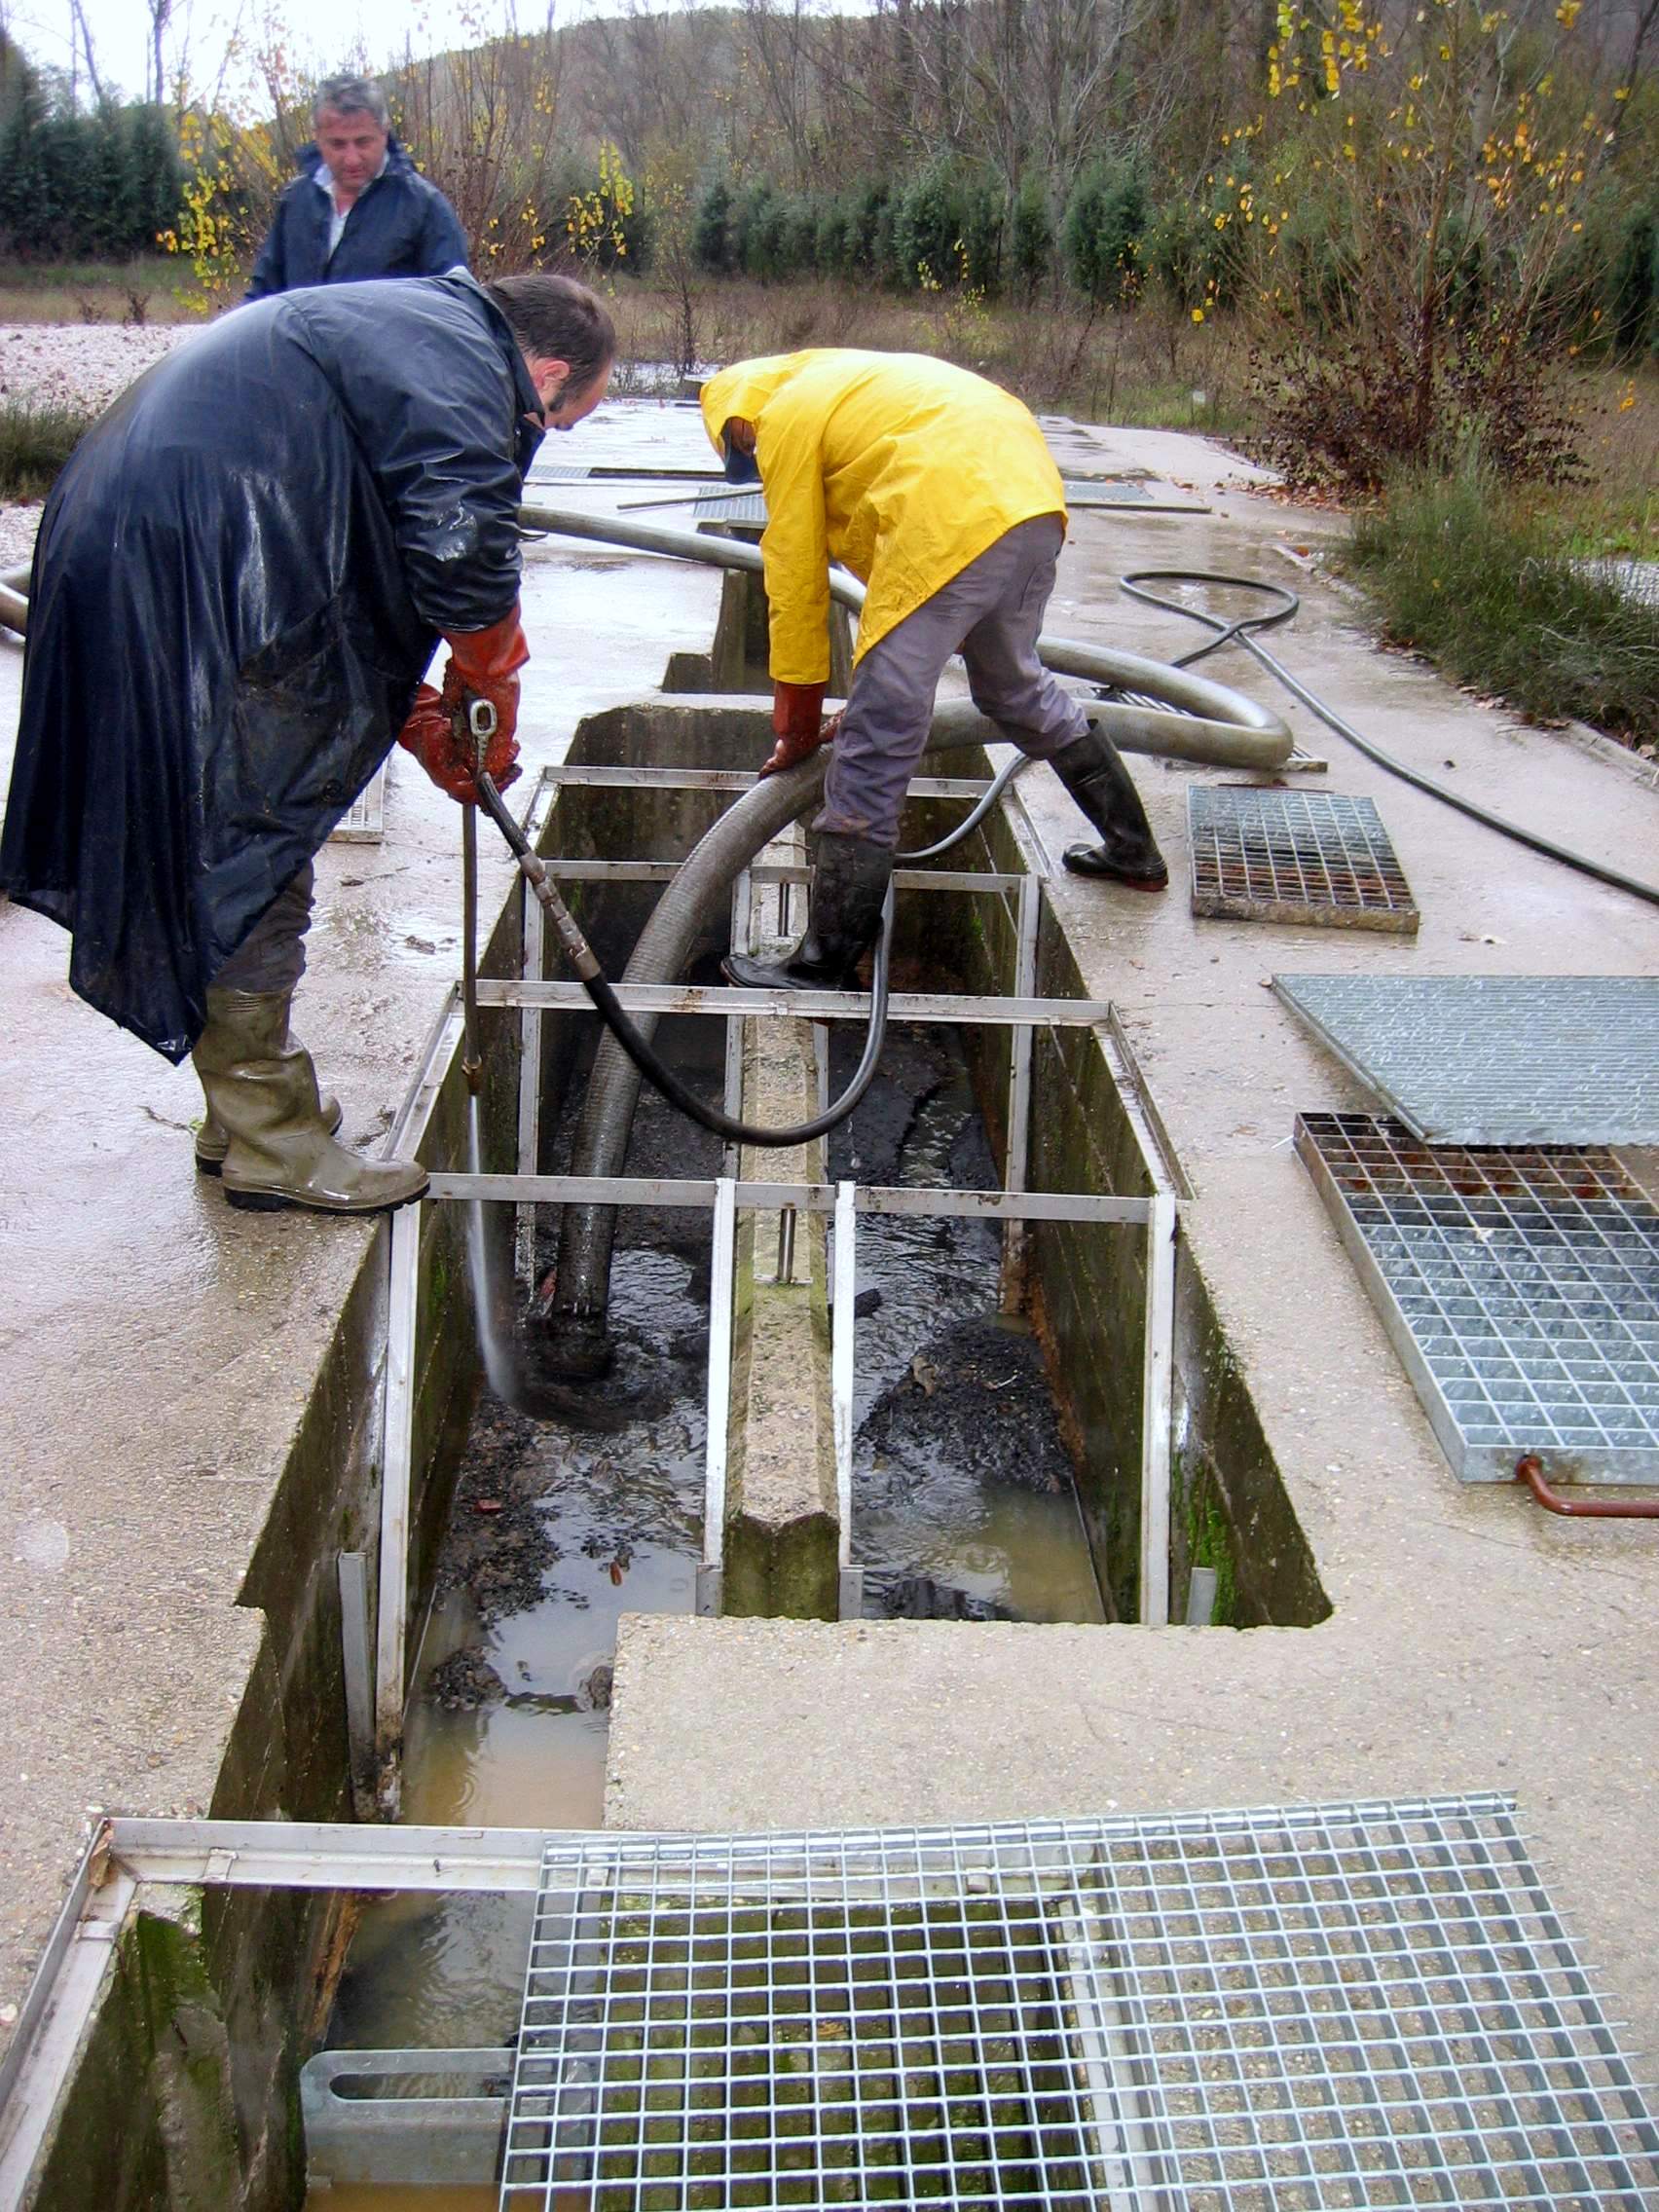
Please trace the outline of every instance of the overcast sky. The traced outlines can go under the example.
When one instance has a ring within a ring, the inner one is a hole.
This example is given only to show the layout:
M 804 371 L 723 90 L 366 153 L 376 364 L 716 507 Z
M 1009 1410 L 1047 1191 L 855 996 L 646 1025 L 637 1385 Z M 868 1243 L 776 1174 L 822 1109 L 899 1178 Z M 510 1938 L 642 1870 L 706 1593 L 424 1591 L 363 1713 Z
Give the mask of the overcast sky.
M 330 73 L 353 56 L 360 43 L 374 66 L 402 51 L 406 36 L 418 52 L 474 43 L 506 25 L 507 0 L 172 0 L 172 16 L 163 39 L 168 76 L 185 60 L 193 87 L 210 88 L 219 82 L 234 36 L 258 44 L 269 36 L 287 47 L 302 70 Z M 126 97 L 141 97 L 145 90 L 149 0 L 81 0 L 101 81 Z M 72 0 L 0 0 L 0 20 L 35 61 L 69 66 Z M 546 0 L 519 0 L 520 27 L 540 26 Z M 586 0 L 558 0 L 556 21 L 569 21 L 593 11 Z

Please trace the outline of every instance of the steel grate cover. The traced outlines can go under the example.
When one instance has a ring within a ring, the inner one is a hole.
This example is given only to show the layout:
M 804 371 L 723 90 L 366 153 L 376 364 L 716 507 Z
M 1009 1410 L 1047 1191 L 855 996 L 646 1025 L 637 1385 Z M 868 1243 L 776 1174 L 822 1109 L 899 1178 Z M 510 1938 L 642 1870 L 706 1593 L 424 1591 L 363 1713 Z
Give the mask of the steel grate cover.
M 695 523 L 719 522 L 750 527 L 764 527 L 768 516 L 762 490 L 714 491 L 696 496 L 689 503 Z M 1110 482 L 1104 480 L 1065 481 L 1062 486 L 1069 503 L 1081 505 L 1109 505 L 1158 508 L 1159 503 L 1141 485 Z M 1175 511 L 1208 511 L 1180 509 Z
M 1659 1211 L 1604 1149 L 1481 1149 L 1421 1146 L 1395 1123 L 1364 1116 L 1314 1115 L 1298 1118 L 1295 1141 L 1425 1407 L 1454 1471 L 1465 1480 L 1509 1480 L 1521 1454 L 1537 1453 L 1560 1478 L 1612 1483 L 1659 1481 Z
M 1659 1143 L 1659 977 L 1436 977 L 1274 976 L 1273 987 L 1378 1099 L 1419 1138 L 1437 1144 L 1498 1145 Z
M 1416 934 L 1419 912 L 1376 807 L 1370 798 L 1228 785 L 1195 787 L 1188 792 L 1194 914 Z
M 1529 1859 L 1506 1797 L 969 1827 L 726 1837 L 574 1837 L 548 1847 L 534 1932 L 499 2200 L 501 2212 L 577 2203 L 596 2212 L 885 2204 L 1287 2212 L 1355 2206 L 1651 2206 L 1659 2186 L 1659 2137 L 1603 2009 Z

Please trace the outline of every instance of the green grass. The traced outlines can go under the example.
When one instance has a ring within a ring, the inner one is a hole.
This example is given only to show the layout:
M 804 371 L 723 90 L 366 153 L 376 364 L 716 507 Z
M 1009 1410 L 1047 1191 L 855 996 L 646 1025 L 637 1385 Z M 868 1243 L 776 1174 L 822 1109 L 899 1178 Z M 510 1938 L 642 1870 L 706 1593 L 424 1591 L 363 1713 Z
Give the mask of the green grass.
M 1382 506 L 1358 518 L 1343 564 L 1369 593 L 1386 639 L 1425 653 L 1449 678 L 1481 693 L 1501 697 L 1529 719 L 1549 724 L 1575 718 L 1639 747 L 1659 744 L 1659 602 L 1634 596 L 1599 569 L 1574 557 L 1563 521 L 1529 508 L 1473 466 L 1448 481 L 1408 478 L 1394 485 Z
M 97 412 L 50 403 L 0 402 L 0 499 L 30 499 L 44 498 L 56 475 L 85 433 L 97 419 Z
M 104 323 L 119 325 L 171 324 L 194 319 L 180 297 L 192 284 L 192 267 L 187 258 L 155 254 L 127 263 L 31 263 L 0 258 L 0 325 Z

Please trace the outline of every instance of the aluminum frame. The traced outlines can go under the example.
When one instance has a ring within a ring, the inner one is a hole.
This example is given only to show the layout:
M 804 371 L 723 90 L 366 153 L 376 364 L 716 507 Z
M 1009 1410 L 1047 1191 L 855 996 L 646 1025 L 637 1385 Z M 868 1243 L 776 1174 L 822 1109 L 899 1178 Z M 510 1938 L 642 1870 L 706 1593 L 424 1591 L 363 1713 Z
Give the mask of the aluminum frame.
M 917 2047 L 918 2074 L 1001 2027 L 998 2066 L 1047 2065 L 1065 2110 L 1050 2133 L 1079 2121 L 1095 2167 L 1080 2205 L 1292 2212 L 1354 2205 L 1649 2205 L 1659 2185 L 1659 2129 L 1600 1992 L 1531 1862 L 1512 1796 L 1455 1797 L 910 1829 L 720 1837 L 114 1817 L 92 1836 L 0 2067 L 0 2209 L 16 2212 L 92 2019 L 112 1941 L 145 1886 L 537 1895 L 539 1917 L 525 1988 L 556 2002 L 520 2035 L 513 2107 L 546 2143 L 548 2116 L 520 2097 L 564 2102 L 569 2153 L 628 2120 L 627 2039 L 650 1998 L 657 2029 L 717 2051 L 738 1962 L 758 2001 L 748 2009 L 747 2079 L 807 2085 L 809 2096 L 750 2109 L 806 2113 L 794 2148 L 837 2140 L 816 2118 L 858 2095 L 845 2059 L 912 2021 L 916 1998 L 935 2005 L 932 2046 Z M 597 2024 L 591 1991 L 549 1989 L 549 1943 L 593 1947 L 601 1921 L 653 1890 L 659 1937 L 599 1962 L 618 2000 Z M 990 1929 L 1018 1917 L 1030 1934 L 999 1989 L 971 1974 L 952 2005 L 928 1962 L 977 1905 Z M 882 1984 L 841 1973 L 803 1983 L 796 1962 L 850 1903 L 867 1936 L 866 1967 L 908 1956 L 920 1971 Z M 500 2051 L 330 2053 L 328 2072 L 500 2072 Z M 543 2064 L 551 2047 L 612 2030 L 623 2049 L 609 2098 Z M 907 2082 L 902 2096 L 866 2095 L 866 2112 L 924 2137 L 962 2113 L 970 2091 L 957 2082 L 942 2105 Z M 332 2117 L 387 2144 L 398 2101 Z M 1067 2203 L 1044 2177 L 1023 2195 L 957 2194 L 955 2202 Z M 682 2062 L 650 2074 L 672 2114 L 688 2076 Z M 505 2212 L 554 2201 L 520 2173 Z M 1012 2133 L 1018 2081 L 978 2136 Z M 460 2114 L 475 2157 L 497 2119 Z M 720 1936 L 735 1910 L 751 1914 L 749 1949 Z M 912 2156 L 908 2174 L 925 2181 L 940 2162 Z M 434 2116 L 415 2108 L 402 2116 L 425 2134 Z M 1031 2026 L 1022 1980 L 1047 2016 Z M 770 2202 L 845 2201 L 779 2193 Z M 820 2016 L 854 2032 L 820 2034 Z
M 1297 1119 L 1294 1144 L 1415 1387 L 1454 1472 L 1464 1481 L 1512 1481 L 1520 1456 L 1536 1453 L 1555 1479 L 1618 1484 L 1659 1481 L 1659 1210 L 1604 1149 L 1584 1147 L 1510 1150 L 1420 1146 L 1392 1122 L 1362 1115 L 1309 1114 Z
M 384 761 L 329 833 L 329 843 L 379 844 L 385 840 L 384 813 L 387 764 Z
M 897 2203 L 1254 2212 L 1326 2212 L 1352 2205 L 1617 2205 L 1637 2212 L 1659 2184 L 1659 2133 L 1603 2005 L 1530 1861 L 1511 1798 L 1470 1797 L 844 1834 L 550 1839 L 532 1939 L 499 2197 L 501 2212 L 550 2212 L 572 2190 L 596 2212 Z
M 490 2083 L 510 2082 L 513 2053 L 506 2047 L 380 2050 L 334 2048 L 318 2052 L 300 2069 L 299 2091 L 309 2188 L 457 2185 L 489 2187 L 495 2179 L 508 2108 L 505 2094 L 491 2093 Z M 372 2082 L 381 2085 L 370 2095 L 343 2096 L 338 2085 L 344 2082 Z M 400 2079 L 423 2085 L 398 2095 L 393 2084 Z
M 720 1017 L 758 1015 L 812 1020 L 868 1020 L 868 994 L 857 991 L 775 989 L 675 983 L 645 984 L 621 982 L 613 986 L 618 1003 L 629 1013 L 715 1015 Z M 1035 1023 L 1062 1027 L 1096 1027 L 1108 1020 L 1111 1002 L 986 994 L 893 993 L 889 1003 L 889 1021 L 982 1026 Z M 480 978 L 477 987 L 479 1005 L 592 1012 L 592 1004 L 581 982 L 518 982 L 504 978 Z
M 1381 1105 L 1423 1143 L 1479 1146 L 1659 1144 L 1659 976 L 1410 976 L 1406 975 L 1274 974 L 1272 987 Z
M 718 483 L 708 489 L 662 499 L 627 502 L 634 511 L 674 506 L 690 509 L 687 520 L 696 528 L 718 525 L 744 530 L 762 530 L 767 523 L 767 506 L 762 489 L 730 489 Z M 1069 510 L 1112 508 L 1146 514 L 1204 515 L 1213 511 L 1205 503 L 1155 498 L 1139 481 L 1098 477 L 1062 477 L 1062 489 Z
M 549 1010 L 590 1011 L 581 985 L 545 980 L 540 907 L 521 883 L 525 975 L 518 980 L 479 978 L 478 1003 L 518 1010 L 522 1029 L 516 1175 L 434 1173 L 425 1199 L 393 1215 L 390 1328 L 400 1350 L 387 1358 L 375 1734 L 379 1801 L 389 1818 L 398 1810 L 408 1621 L 408 1489 L 412 1467 L 419 1248 L 425 1202 L 513 1202 L 515 1268 L 522 1280 L 534 1273 L 535 1206 L 543 1202 L 713 1206 L 718 1230 L 722 1206 L 831 1211 L 830 1186 L 741 1183 L 734 1147 L 726 1146 L 719 1178 L 688 1180 L 543 1176 L 535 1171 L 540 1105 L 540 1019 Z M 1009 871 L 900 869 L 899 888 L 981 893 L 1013 899 L 1017 988 L 1014 995 L 896 994 L 891 1019 L 1011 1026 L 1009 1186 L 1005 1193 L 859 1192 L 852 1210 L 978 1213 L 1004 1220 L 1003 1303 L 1017 1298 L 1026 1225 L 1041 1220 L 1116 1220 L 1149 1227 L 1149 1324 L 1169 1333 L 1168 1345 L 1148 1343 L 1144 1361 L 1140 1618 L 1146 1626 L 1167 1626 L 1167 1563 L 1160 1574 L 1151 1549 L 1160 1527 L 1167 1543 L 1173 1347 L 1173 1233 L 1164 1229 L 1158 1199 L 1068 1199 L 1026 1192 L 1035 1028 L 1040 1025 L 1109 1027 L 1115 1017 L 1110 1003 L 1035 997 L 1041 874 Z M 726 1019 L 724 1101 L 735 1112 L 741 1085 L 741 1021 L 752 1014 L 812 1020 L 868 1018 L 866 994 L 621 984 L 617 996 L 630 1011 L 693 1013 Z M 729 1273 L 726 1278 L 726 1331 L 718 1328 L 719 1269 L 713 1274 L 705 1541 L 696 1583 L 698 1611 L 719 1611 L 723 1578 L 724 1460 L 730 1401 Z M 554 765 L 542 770 L 524 817 L 529 834 L 543 833 L 560 785 L 724 791 L 750 788 L 751 774 L 721 771 Z M 384 1147 L 387 1158 L 414 1155 L 462 1033 L 460 994 L 453 986 L 430 1034 L 421 1068 Z M 746 931 L 756 886 L 788 892 L 811 876 L 805 866 L 755 859 L 733 884 L 733 925 Z M 554 862 L 547 865 L 574 880 L 653 882 L 670 880 L 680 864 L 655 860 Z M 861 1574 L 850 1559 L 851 1382 L 844 1389 L 848 1442 L 837 1446 L 837 1483 L 843 1491 L 841 1609 L 846 1618 L 861 1603 Z M 915 795 L 978 796 L 986 780 L 935 778 L 913 783 Z M 1010 809 L 1015 841 L 1029 858 L 1043 850 L 1021 801 Z M 821 1027 L 817 1032 L 821 1093 L 829 1076 Z M 1167 1268 L 1170 1294 L 1150 1302 Z

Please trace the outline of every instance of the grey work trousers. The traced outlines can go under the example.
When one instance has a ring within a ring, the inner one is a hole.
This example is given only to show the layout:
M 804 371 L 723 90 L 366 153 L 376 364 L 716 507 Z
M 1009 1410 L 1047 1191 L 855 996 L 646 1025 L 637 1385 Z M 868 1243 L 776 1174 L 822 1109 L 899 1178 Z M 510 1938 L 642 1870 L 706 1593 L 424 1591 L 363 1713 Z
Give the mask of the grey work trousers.
M 826 777 L 825 801 L 813 827 L 897 847 L 902 803 L 928 738 L 938 682 L 952 652 L 961 651 L 975 705 L 1028 756 L 1045 759 L 1088 728 L 1083 710 L 1042 666 L 1035 651 L 1065 532 L 1059 515 L 1045 515 L 1014 526 L 872 646 L 858 663 Z
M 261 917 L 242 943 L 212 978 L 212 988 L 261 994 L 294 991 L 306 969 L 304 941 L 313 911 L 314 870 L 310 861 L 301 867 Z

